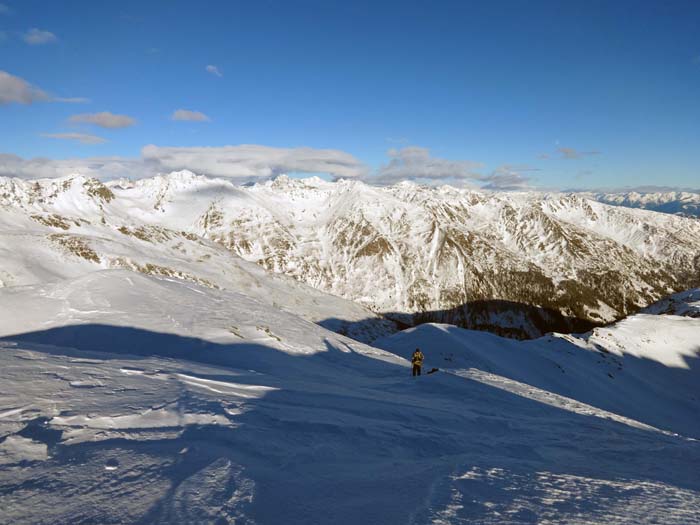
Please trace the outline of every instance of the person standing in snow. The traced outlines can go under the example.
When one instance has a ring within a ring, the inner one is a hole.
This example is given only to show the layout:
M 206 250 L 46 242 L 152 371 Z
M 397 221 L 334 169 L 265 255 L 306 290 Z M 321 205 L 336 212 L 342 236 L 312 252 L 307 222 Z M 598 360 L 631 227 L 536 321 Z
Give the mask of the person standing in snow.
M 423 353 L 417 347 L 412 356 L 411 363 L 412 361 L 412 376 L 421 376 L 421 370 L 424 358 Z

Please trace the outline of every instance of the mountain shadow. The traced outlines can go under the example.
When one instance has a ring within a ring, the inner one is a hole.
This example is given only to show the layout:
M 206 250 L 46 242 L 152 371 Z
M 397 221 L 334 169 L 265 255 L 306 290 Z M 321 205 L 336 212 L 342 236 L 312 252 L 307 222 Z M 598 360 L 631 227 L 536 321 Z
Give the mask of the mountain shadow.
M 598 326 L 604 326 L 609 323 L 597 323 L 590 320 L 567 316 L 555 309 L 498 299 L 473 301 L 451 308 L 414 313 L 398 312 L 384 312 L 383 316 L 396 323 L 400 330 L 427 323 L 441 323 L 454 325 L 462 328 L 489 332 L 500 336 L 517 339 L 535 339 L 549 332 L 570 333 L 581 333 L 586 332 Z M 359 328 L 354 325 L 367 322 L 365 320 L 352 322 L 330 318 L 317 323 L 324 327 L 348 336 Z

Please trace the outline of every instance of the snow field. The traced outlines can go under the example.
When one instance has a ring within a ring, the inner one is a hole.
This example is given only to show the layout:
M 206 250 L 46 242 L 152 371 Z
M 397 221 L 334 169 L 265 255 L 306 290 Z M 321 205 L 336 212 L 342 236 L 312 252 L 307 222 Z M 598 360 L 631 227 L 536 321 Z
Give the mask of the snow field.
M 554 336 L 524 343 L 440 325 L 424 325 L 378 342 L 391 352 L 354 341 L 247 296 L 181 281 L 108 270 L 77 279 L 0 291 L 0 463 L 0 523 L 340 523 L 456 523 L 696 523 L 700 483 L 696 471 L 700 448 L 689 408 L 673 401 L 698 391 L 659 375 L 659 390 L 669 390 L 637 418 L 633 406 L 648 403 L 637 383 L 657 369 L 630 365 L 640 354 L 667 370 L 694 373 L 695 366 L 673 368 L 653 360 L 655 354 L 643 349 L 601 357 L 603 342 L 590 337 Z M 427 365 L 451 369 L 412 380 L 405 358 L 417 345 L 424 350 Z M 610 379 L 620 360 L 625 372 Z M 626 328 L 610 327 L 613 335 Z

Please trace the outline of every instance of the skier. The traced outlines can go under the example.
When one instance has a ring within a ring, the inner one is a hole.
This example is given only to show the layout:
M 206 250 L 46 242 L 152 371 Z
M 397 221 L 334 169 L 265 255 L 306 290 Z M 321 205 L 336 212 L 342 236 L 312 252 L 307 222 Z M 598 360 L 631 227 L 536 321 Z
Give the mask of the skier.
M 424 358 L 423 353 L 417 347 L 412 356 L 411 363 L 412 361 L 412 376 L 421 376 L 421 370 Z

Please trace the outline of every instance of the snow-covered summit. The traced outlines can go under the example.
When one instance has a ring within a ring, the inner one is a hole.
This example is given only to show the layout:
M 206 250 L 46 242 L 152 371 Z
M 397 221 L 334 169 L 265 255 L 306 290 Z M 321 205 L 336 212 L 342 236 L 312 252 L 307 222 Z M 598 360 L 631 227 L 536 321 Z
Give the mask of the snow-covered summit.
M 35 210 L 50 206 L 58 208 L 68 209 L 73 205 L 79 209 L 88 202 L 100 204 L 111 201 L 114 197 L 110 190 L 102 183 L 96 179 L 79 175 L 73 175 L 50 179 L 41 179 L 32 181 L 16 178 L 0 177 L 0 206 L 14 206 L 22 208 Z
M 198 236 L 272 272 L 283 273 L 322 291 L 353 301 L 404 322 L 443 321 L 474 328 L 485 328 L 520 337 L 534 337 L 550 330 L 579 331 L 623 317 L 671 293 L 700 284 L 700 222 L 682 217 L 602 204 L 579 194 L 499 193 L 402 183 L 386 187 L 370 186 L 358 180 L 324 181 L 318 178 L 294 179 L 286 176 L 244 187 L 182 171 L 126 184 L 122 181 L 105 184 L 77 179 L 28 182 L 11 179 L 0 180 L 2 209 L 16 219 L 23 213 L 72 228 L 75 221 L 89 221 L 91 229 L 106 228 L 98 234 L 107 238 L 123 227 L 128 231 L 157 228 Z
M 210 195 L 222 195 L 221 184 L 233 193 L 241 191 L 226 182 L 197 177 L 187 173 L 127 186 L 122 183 L 106 186 L 92 179 L 70 177 L 57 181 L 39 181 L 25 182 L 14 179 L 0 181 L 14 191 L 0 206 L 0 288 L 40 284 L 81 277 L 104 270 L 127 270 L 140 274 L 165 276 L 217 289 L 235 290 L 281 309 L 292 311 L 308 320 L 363 340 L 370 340 L 395 330 L 394 324 L 380 318 L 365 308 L 350 301 L 321 292 L 284 275 L 271 275 L 258 265 L 245 261 L 221 245 L 196 235 L 187 212 L 196 206 L 196 196 L 191 200 L 178 184 L 211 191 L 202 202 L 202 214 L 211 204 Z M 159 198 L 168 203 L 168 211 L 153 205 Z M 130 198 L 131 192 L 138 194 L 141 198 Z

